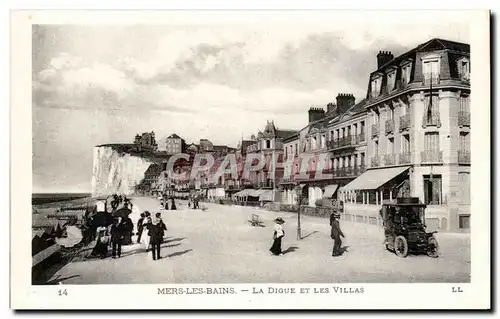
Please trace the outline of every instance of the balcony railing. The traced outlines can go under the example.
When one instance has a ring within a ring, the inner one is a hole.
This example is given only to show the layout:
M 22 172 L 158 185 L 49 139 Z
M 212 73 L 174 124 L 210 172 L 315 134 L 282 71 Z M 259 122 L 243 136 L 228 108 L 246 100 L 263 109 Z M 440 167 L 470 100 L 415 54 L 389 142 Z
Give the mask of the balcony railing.
M 328 141 L 327 144 L 328 149 L 332 150 L 347 147 L 353 146 L 357 144 L 357 136 L 352 135 L 354 136 L 348 136 L 338 139 Z
M 395 154 L 386 154 L 385 153 L 384 158 L 385 165 L 395 165 L 396 163 L 396 159 Z
M 421 163 L 441 163 L 443 162 L 442 151 L 434 150 L 429 150 L 425 151 L 422 151 L 421 154 Z
M 434 85 L 436 85 L 440 83 L 440 76 L 438 75 L 431 75 L 433 76 L 428 75 L 424 75 L 423 80 L 423 85 L 430 85 L 432 83 Z
M 463 151 L 459 150 L 458 153 L 458 163 L 461 164 L 470 164 L 470 152 L 468 151 Z
M 371 128 L 371 136 L 374 137 L 378 136 L 379 134 L 379 125 L 377 124 L 373 124 Z
M 365 133 L 364 132 L 360 133 L 357 137 L 357 144 L 364 142 L 365 142 L 366 138 L 365 140 Z
M 404 152 L 399 154 L 399 164 L 407 164 L 411 163 L 411 153 L 409 152 Z
M 411 115 L 407 114 L 400 117 L 399 130 L 399 131 L 403 131 L 409 129 L 410 127 L 410 116 Z
M 462 111 L 460 111 L 458 115 L 458 123 L 459 127 L 468 126 L 470 126 L 470 112 Z
M 379 167 L 380 165 L 380 157 L 377 155 L 376 155 L 371 158 L 371 167 Z
M 386 120 L 385 125 L 385 133 L 388 134 L 394 133 L 394 125 L 395 127 L 394 120 L 392 119 L 388 119 L 390 120 Z
M 434 114 L 430 116 L 425 116 L 424 119 L 424 126 L 441 126 L 440 119 L 439 115 Z

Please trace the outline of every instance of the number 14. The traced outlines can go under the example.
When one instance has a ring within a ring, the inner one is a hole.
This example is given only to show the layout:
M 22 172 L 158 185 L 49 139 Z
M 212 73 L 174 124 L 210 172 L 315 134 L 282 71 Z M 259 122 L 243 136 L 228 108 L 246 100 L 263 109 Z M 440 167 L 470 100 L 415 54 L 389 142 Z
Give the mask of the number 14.
M 58 290 L 58 295 L 61 296 L 67 296 L 68 294 L 68 293 L 66 289 L 62 289 Z

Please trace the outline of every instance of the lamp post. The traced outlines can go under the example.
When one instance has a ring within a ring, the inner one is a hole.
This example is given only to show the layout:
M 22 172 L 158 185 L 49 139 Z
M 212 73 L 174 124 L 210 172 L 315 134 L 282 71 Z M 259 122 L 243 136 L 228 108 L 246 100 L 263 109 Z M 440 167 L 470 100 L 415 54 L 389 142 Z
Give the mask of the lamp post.
M 302 193 L 302 189 L 300 185 L 297 185 L 294 190 L 296 192 L 298 204 L 297 223 L 297 240 L 301 240 L 302 239 L 301 232 L 301 209 Z

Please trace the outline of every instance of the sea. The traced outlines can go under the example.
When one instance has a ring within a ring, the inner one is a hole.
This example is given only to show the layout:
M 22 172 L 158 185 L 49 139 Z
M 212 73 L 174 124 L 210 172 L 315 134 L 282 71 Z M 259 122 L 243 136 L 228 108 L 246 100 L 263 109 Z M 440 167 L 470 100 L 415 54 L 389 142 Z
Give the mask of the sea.
M 91 197 L 91 193 L 32 193 L 32 205 L 36 205 L 52 203 L 72 200 L 84 198 Z

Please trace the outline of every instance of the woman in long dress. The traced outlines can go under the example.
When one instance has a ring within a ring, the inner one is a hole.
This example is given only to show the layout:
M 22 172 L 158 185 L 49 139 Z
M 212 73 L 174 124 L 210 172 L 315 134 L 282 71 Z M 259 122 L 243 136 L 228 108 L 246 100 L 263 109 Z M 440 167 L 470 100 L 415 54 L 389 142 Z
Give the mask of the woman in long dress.
M 145 217 L 142 226 L 143 224 L 143 232 L 145 232 L 144 237 L 143 235 L 144 240 L 144 244 L 145 246 L 146 252 L 148 252 L 150 247 L 150 238 L 149 231 L 151 227 L 152 223 L 151 214 L 147 211 L 144 212 Z
M 279 217 L 275 219 L 274 233 L 273 236 L 273 244 L 271 248 L 270 249 L 271 254 L 276 255 L 274 256 L 279 256 L 283 255 L 282 252 L 281 246 L 282 242 L 282 239 L 285 235 L 282 225 L 282 224 L 286 222 L 280 217 Z

